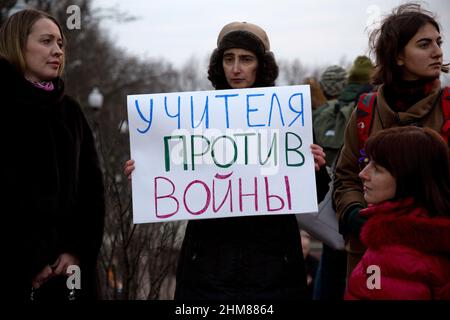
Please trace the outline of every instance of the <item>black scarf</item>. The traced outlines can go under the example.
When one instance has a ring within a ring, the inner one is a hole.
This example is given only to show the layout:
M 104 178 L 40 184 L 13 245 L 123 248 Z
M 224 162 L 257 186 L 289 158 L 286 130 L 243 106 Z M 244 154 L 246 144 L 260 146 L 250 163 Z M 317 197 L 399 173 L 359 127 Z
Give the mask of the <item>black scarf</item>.
M 439 79 L 419 79 L 421 80 L 407 81 L 402 80 L 395 82 L 390 86 L 385 86 L 385 98 L 388 104 L 394 112 L 405 112 L 412 106 L 419 101 L 423 99 L 431 93 L 434 87 L 435 83 Z

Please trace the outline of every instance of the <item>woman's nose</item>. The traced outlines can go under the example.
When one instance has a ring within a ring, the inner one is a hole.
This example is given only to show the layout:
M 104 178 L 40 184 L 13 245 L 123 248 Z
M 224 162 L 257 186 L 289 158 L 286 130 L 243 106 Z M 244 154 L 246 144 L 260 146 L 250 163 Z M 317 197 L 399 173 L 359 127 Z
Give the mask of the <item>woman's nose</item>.
M 233 65 L 232 71 L 235 73 L 239 73 L 240 71 L 240 64 L 238 60 L 236 60 Z
M 55 45 L 54 47 L 53 54 L 57 56 L 59 56 L 63 55 L 63 51 L 61 47 L 59 45 Z
M 443 52 L 441 46 L 440 48 L 439 44 L 435 43 L 434 46 L 433 54 L 433 58 L 439 58 L 443 56 Z
M 362 170 L 361 170 L 359 174 L 359 178 L 363 180 L 368 180 L 367 167 L 367 166 Z

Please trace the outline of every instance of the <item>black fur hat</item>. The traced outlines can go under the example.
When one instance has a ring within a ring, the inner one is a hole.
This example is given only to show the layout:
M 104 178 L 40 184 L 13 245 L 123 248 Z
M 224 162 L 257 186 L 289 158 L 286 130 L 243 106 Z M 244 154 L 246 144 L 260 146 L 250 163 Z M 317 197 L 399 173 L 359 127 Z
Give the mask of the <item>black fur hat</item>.
M 218 50 L 223 52 L 228 49 L 235 48 L 241 48 L 255 53 L 258 57 L 262 57 L 264 55 L 265 49 L 263 44 L 258 37 L 251 33 L 246 31 L 242 31 L 238 30 L 239 31 L 233 31 L 225 35 L 221 40 L 218 46 Z

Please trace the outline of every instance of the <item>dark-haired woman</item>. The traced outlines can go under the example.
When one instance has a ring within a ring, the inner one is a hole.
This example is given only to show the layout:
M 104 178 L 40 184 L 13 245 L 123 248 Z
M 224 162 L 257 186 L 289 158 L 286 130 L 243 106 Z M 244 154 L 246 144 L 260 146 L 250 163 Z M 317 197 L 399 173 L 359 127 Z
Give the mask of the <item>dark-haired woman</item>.
M 444 124 L 444 119 L 441 99 L 442 91 L 439 79 L 441 72 L 449 72 L 448 64 L 443 64 L 442 38 L 439 25 L 430 12 L 426 11 L 418 5 L 409 3 L 400 6 L 390 15 L 385 18 L 379 29 L 374 30 L 370 37 L 371 50 L 376 54 L 376 71 L 373 78 L 374 84 L 379 85 L 370 128 L 370 135 L 382 129 L 400 126 L 416 126 L 429 127 L 441 134 Z M 336 167 L 334 199 L 340 224 L 340 230 L 346 238 L 346 246 L 348 255 L 347 274 L 349 275 L 360 259 L 365 250 L 359 238 L 361 228 L 366 219 L 359 214 L 360 210 L 366 207 L 362 184 L 358 176 L 360 169 L 360 164 L 358 160 L 361 156 L 359 147 L 358 126 L 356 112 L 354 112 L 345 133 L 345 143 Z M 425 165 L 434 165 L 430 163 Z
M 290 300 L 306 299 L 306 277 L 299 230 L 295 215 L 238 217 L 221 219 L 189 220 L 179 260 L 175 298 L 179 300 Z M 216 89 L 234 89 L 273 86 L 278 75 L 278 66 L 270 49 L 270 44 L 266 32 L 258 26 L 250 23 L 234 22 L 224 26 L 218 37 L 217 47 L 211 55 L 208 73 L 208 78 Z M 315 160 L 316 170 L 323 166 L 322 174 L 317 178 L 321 186 L 327 187 L 327 180 L 321 183 L 320 179 L 328 179 L 325 168 L 324 154 L 321 147 L 312 144 L 312 150 Z M 125 174 L 129 175 L 134 168 L 133 160 L 126 162 Z M 319 190 L 318 199 L 323 198 L 327 189 Z
M 360 215 L 368 219 L 361 231 L 361 239 L 368 248 L 361 260 L 350 276 L 345 296 L 346 299 L 378 299 L 413 300 L 450 299 L 450 159 L 448 147 L 441 136 L 433 129 L 408 126 L 392 128 L 380 131 L 370 137 L 367 141 L 365 149 L 369 159 L 368 164 L 359 174 L 364 186 L 364 197 L 369 207 L 360 211 Z

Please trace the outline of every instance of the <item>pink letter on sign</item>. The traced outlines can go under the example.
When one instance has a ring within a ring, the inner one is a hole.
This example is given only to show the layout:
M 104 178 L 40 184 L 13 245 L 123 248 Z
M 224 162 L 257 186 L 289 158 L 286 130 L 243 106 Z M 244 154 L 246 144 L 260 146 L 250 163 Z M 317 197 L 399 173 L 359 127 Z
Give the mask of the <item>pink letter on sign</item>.
M 254 177 L 254 193 L 243 193 L 242 189 L 242 178 L 239 178 L 239 206 L 241 213 L 243 210 L 243 197 L 253 197 L 254 199 L 255 212 L 256 211 L 258 211 L 258 192 L 257 177 Z
M 195 215 L 199 215 L 205 212 L 207 209 L 209 205 L 211 197 L 211 193 L 207 185 L 203 182 L 199 180 L 195 180 L 188 184 L 188 185 L 185 190 L 183 198 L 184 205 L 186 209 L 190 214 Z M 200 210 L 196 212 L 190 210 L 187 205 L 186 202 L 186 194 L 188 190 L 194 183 L 202 184 L 206 192 L 206 197 L 207 195 L 205 206 Z
M 155 199 L 155 206 L 156 216 L 159 218 L 166 218 L 170 217 L 174 215 L 178 212 L 179 208 L 179 202 L 173 195 L 175 191 L 175 186 L 171 180 L 167 178 L 163 177 L 155 177 L 154 181 Z M 158 199 L 162 199 L 160 198 L 169 198 L 173 199 L 176 203 L 176 209 L 174 212 L 166 214 L 159 214 L 158 209 Z M 172 190 L 170 194 L 162 196 L 158 196 L 158 180 L 161 179 L 168 181 L 172 187 Z
M 268 178 L 266 177 L 264 177 L 266 193 L 266 202 L 268 211 L 278 211 L 283 209 L 284 207 L 284 201 L 281 196 L 275 195 L 270 195 L 269 193 L 269 189 Z M 273 208 L 273 210 L 270 205 L 270 198 L 274 198 L 279 200 L 281 205 L 277 208 Z

